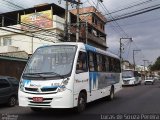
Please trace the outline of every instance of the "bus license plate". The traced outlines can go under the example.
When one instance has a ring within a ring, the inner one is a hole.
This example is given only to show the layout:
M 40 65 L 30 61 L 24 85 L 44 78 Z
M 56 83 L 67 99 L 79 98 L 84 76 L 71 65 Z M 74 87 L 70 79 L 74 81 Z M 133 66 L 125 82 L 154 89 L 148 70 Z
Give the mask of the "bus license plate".
M 43 97 L 33 97 L 33 102 L 43 102 Z

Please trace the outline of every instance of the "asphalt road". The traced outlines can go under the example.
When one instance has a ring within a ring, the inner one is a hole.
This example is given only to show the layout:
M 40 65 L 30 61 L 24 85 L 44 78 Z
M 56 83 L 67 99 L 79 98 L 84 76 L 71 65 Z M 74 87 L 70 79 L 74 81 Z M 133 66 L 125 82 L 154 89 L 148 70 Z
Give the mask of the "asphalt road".
M 122 119 L 122 120 L 127 119 L 144 119 L 148 120 L 153 119 L 160 119 L 160 83 L 159 81 L 152 85 L 144 85 L 144 84 L 136 86 L 123 87 L 121 91 L 117 93 L 114 100 L 112 101 L 107 101 L 103 99 L 98 100 L 88 104 L 86 110 L 82 113 L 79 114 L 74 112 L 72 109 L 46 109 L 40 112 L 34 112 L 32 111 L 28 108 L 23 108 L 18 106 L 10 108 L 3 105 L 0 106 L 0 112 L 1 114 L 0 119 L 5 120 L 57 120 L 99 120 L 103 119 L 107 120 Z

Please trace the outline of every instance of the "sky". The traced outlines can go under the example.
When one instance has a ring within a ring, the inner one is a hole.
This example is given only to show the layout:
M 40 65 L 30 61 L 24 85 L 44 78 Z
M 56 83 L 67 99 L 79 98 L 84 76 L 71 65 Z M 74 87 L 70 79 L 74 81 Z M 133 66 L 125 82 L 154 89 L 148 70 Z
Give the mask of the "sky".
M 157 10 L 136 16 L 120 20 L 118 20 L 115 22 L 111 22 L 107 23 L 105 29 L 107 36 L 107 46 L 109 47 L 109 51 L 111 51 L 116 54 L 119 55 L 120 38 L 126 38 L 126 35 L 123 34 L 126 33 L 128 38 L 132 38 L 133 42 L 130 42 L 129 39 L 122 39 L 123 47 L 123 53 L 122 55 L 125 60 L 129 60 L 132 64 L 133 62 L 133 50 L 141 50 L 136 52 L 135 53 L 135 60 L 136 64 L 140 65 L 144 64 L 143 60 L 147 60 L 149 61 L 148 65 L 153 64 L 158 56 L 160 56 L 160 42 L 159 38 L 160 34 L 160 9 L 157 9 Z M 107 9 L 107 11 L 101 8 L 103 7 L 99 4 L 97 5 L 97 0 L 81 0 L 82 4 L 81 7 L 90 6 L 90 5 L 95 6 L 96 4 L 99 11 L 103 14 L 107 14 L 108 10 L 111 14 L 111 12 L 119 10 L 140 3 L 148 1 L 150 0 L 147 0 L 103 0 L 103 3 Z M 32 7 L 35 5 L 43 3 L 54 3 L 59 5 L 63 8 L 65 4 L 64 0 L 9 0 L 7 1 L 13 2 L 17 5 L 22 7 L 23 8 L 27 8 Z M 130 12 L 147 7 L 160 4 L 160 0 L 151 0 L 150 1 L 149 3 L 144 4 L 128 9 L 121 11 L 122 12 L 113 13 L 111 15 L 106 15 L 107 19 L 111 19 L 111 16 L 113 17 L 114 18 L 125 13 Z M 8 6 L 8 4 L 6 4 L 5 0 L 0 0 L 0 13 L 2 13 L 17 10 L 17 9 L 12 6 Z M 61 1 L 61 4 L 58 3 L 58 1 Z M 122 32 L 122 28 L 123 30 L 125 32 Z M 117 27 L 120 26 L 121 28 Z M 72 7 L 69 8 L 72 9 Z
M 124 52 L 123 57 L 133 63 L 133 59 L 132 61 L 133 55 L 133 50 L 139 50 L 141 51 L 135 52 L 135 56 L 136 64 L 142 65 L 144 64 L 143 60 L 147 60 L 149 61 L 148 65 L 152 63 L 153 64 L 157 57 L 160 56 L 160 42 L 159 38 L 160 24 L 160 9 L 154 11 L 143 14 L 129 18 L 117 21 L 117 22 L 127 34 L 128 36 L 132 38 L 133 42 L 125 45 L 124 48 Z M 119 40 L 122 36 L 114 30 L 116 27 L 115 23 L 110 23 L 106 26 L 106 30 L 108 35 L 108 44 L 111 50 L 118 53 L 119 45 Z M 113 11 L 123 8 L 127 7 L 126 6 L 139 3 L 143 1 L 148 1 L 146 0 L 104 0 L 106 1 L 105 4 L 107 8 L 110 12 Z M 143 6 L 136 7 L 130 11 L 134 11 L 136 9 L 138 9 L 151 6 L 154 5 L 160 4 L 160 0 L 153 0 L 153 2 L 147 4 L 141 5 Z M 123 11 L 124 14 L 130 10 L 125 10 L 127 11 Z M 113 14 L 112 17 L 117 16 Z M 117 14 L 121 14 L 123 13 L 119 13 Z M 126 40 L 123 41 L 126 42 Z

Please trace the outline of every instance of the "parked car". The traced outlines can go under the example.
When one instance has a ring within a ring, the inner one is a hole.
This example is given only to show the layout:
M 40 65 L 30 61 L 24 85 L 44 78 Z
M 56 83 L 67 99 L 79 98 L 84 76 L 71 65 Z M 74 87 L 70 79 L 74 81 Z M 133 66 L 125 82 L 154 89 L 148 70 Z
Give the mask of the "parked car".
M 147 77 L 144 82 L 145 85 L 148 84 L 148 83 L 153 85 L 155 81 L 156 80 L 152 77 Z
M 0 76 L 0 104 L 6 104 L 4 103 L 8 104 L 8 106 L 12 107 L 16 105 L 18 96 L 18 90 L 19 82 L 16 78 L 7 76 Z

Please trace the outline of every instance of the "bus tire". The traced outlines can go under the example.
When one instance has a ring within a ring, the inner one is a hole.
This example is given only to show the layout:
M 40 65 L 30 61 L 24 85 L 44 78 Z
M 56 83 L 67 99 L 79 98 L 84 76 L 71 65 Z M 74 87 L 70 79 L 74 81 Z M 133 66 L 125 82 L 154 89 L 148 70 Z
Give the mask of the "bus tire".
M 107 97 L 109 101 L 112 101 L 114 98 L 114 87 L 111 87 L 110 93 L 111 94 Z
M 42 108 L 31 107 L 30 109 L 35 112 L 38 112 L 42 110 Z
M 86 107 L 87 96 L 86 95 L 84 92 L 80 92 L 79 96 L 78 97 L 77 110 L 75 110 L 79 113 L 84 111 Z

